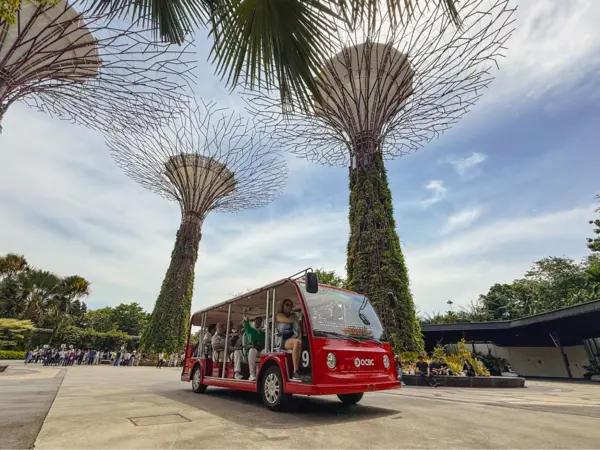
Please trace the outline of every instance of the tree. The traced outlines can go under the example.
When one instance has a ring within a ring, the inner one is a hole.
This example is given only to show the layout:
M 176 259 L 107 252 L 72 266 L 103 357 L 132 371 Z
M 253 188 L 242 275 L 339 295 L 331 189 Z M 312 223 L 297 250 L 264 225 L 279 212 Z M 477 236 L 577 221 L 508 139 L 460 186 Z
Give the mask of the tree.
M 389 188 L 386 171 L 381 153 L 375 153 L 373 163 L 350 171 L 350 207 L 349 211 L 350 233 L 347 250 L 347 283 L 348 289 L 368 296 L 374 307 L 380 316 L 388 315 L 392 320 L 392 329 L 385 331 L 394 333 L 396 348 L 402 351 L 422 351 L 424 345 L 420 327 L 410 289 L 408 273 L 402 252 L 394 218 L 391 192 Z M 394 310 L 388 303 L 390 291 L 398 298 Z
M 130 335 L 136 336 L 140 335 L 149 318 L 149 314 L 145 312 L 141 306 L 138 303 L 134 302 L 129 304 L 121 304 L 115 307 L 112 312 L 112 320 L 115 325 L 117 330 L 124 332 Z
M 0 281 L 3 281 L 7 278 L 13 277 L 24 271 L 28 270 L 28 264 L 24 256 L 15 254 L 10 253 L 0 258 Z
M 347 285 L 346 280 L 335 273 L 335 271 L 327 271 L 323 268 L 319 268 L 321 269 L 314 270 L 318 277 L 319 283 L 344 289 L 346 289 Z
M 577 263 L 570 258 L 548 257 L 534 263 L 534 266 L 525 274 L 525 278 L 536 282 L 538 291 L 537 295 L 539 299 L 539 307 L 545 311 L 564 307 L 590 300 L 588 288 L 588 281 L 585 270 L 585 265 Z
M 57 329 L 82 320 L 87 309 L 82 299 L 89 294 L 90 283 L 82 277 L 75 275 L 62 278 L 52 272 L 33 268 L 28 265 L 26 260 L 22 255 L 8 254 L 0 258 L 0 317 L 31 320 L 37 327 Z
M 600 219 L 590 220 L 589 223 L 595 226 L 593 231 L 596 237 L 587 239 L 587 245 L 589 249 L 593 252 L 600 252 Z M 600 208 L 596 209 L 596 213 L 600 213 Z M 600 201 L 600 194 L 595 197 Z
M 99 309 L 87 311 L 84 317 L 83 322 L 84 327 L 102 333 L 108 332 L 117 329 L 116 325 L 113 319 L 113 314 L 114 310 L 111 306 Z
M 589 284 L 591 292 L 594 298 L 598 298 L 600 295 L 600 253 L 594 253 L 588 257 L 586 261 L 586 266 L 585 275 Z

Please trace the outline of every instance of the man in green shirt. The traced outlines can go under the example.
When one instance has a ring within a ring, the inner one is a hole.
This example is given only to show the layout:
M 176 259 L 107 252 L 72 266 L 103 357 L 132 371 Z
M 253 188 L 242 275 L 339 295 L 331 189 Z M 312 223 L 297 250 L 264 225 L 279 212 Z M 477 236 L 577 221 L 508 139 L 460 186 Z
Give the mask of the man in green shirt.
M 242 358 L 247 351 L 246 357 L 249 367 L 249 381 L 256 381 L 256 375 L 259 352 L 262 354 L 265 343 L 265 332 L 262 330 L 263 320 L 260 316 L 254 319 L 254 326 L 250 325 L 248 318 L 244 317 L 242 324 L 244 332 L 242 341 L 242 348 L 234 351 L 234 366 L 235 378 L 239 380 L 244 379 L 241 370 Z

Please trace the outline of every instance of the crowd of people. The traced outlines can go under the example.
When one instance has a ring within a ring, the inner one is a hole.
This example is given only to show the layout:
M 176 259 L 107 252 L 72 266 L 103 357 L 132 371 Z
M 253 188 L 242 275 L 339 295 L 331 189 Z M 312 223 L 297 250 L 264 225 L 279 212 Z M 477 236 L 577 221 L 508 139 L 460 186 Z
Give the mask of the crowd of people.
M 142 359 L 142 353 L 136 350 L 130 351 L 126 349 L 117 350 L 77 349 L 72 346 L 66 349 L 66 346 L 56 347 L 45 346 L 41 348 L 37 347 L 26 352 L 24 364 L 42 364 L 46 366 L 98 365 L 103 364 L 115 366 L 138 366 Z M 184 360 L 184 354 L 172 353 L 166 357 L 164 352 L 160 352 L 158 356 L 157 367 L 181 367 Z
M 47 347 L 45 348 L 35 348 L 26 352 L 25 364 L 37 363 L 41 363 L 45 366 L 60 366 L 89 365 L 110 364 L 114 366 L 138 366 L 141 359 L 141 354 L 135 350 L 131 352 L 125 349 L 118 351 L 87 349 L 79 349 L 62 347 L 58 348 L 54 347 Z

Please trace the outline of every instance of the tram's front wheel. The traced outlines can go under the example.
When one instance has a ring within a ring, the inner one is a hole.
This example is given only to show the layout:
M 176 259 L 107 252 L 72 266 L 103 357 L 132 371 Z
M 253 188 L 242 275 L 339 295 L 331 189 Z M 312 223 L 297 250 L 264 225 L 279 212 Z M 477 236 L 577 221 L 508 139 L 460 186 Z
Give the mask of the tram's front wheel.
M 207 390 L 207 385 L 201 383 L 201 371 L 200 366 L 196 366 L 193 371 L 192 378 L 192 386 L 193 392 L 198 393 L 203 393 Z
M 338 398 L 346 405 L 354 405 L 358 403 L 362 398 L 363 397 L 363 393 L 354 393 L 352 394 L 338 394 Z
M 262 378 L 261 386 L 261 390 L 264 404 L 271 410 L 276 411 L 282 411 L 288 408 L 292 400 L 292 395 L 284 393 L 283 386 L 283 378 L 280 370 L 277 366 L 273 366 L 268 368 L 265 374 Z

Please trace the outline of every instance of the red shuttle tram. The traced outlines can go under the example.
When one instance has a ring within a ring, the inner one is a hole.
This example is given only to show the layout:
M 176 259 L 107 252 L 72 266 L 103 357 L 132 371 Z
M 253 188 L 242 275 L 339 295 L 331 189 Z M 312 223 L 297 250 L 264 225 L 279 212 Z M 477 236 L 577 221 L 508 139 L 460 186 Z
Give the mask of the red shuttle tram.
M 292 395 L 337 395 L 342 402 L 355 405 L 362 397 L 364 392 L 400 388 L 390 344 L 385 341 L 384 329 L 375 311 L 367 298 L 354 292 L 319 284 L 316 274 L 307 270 L 193 314 L 190 326 L 200 327 L 198 344 L 192 346 L 188 341 L 181 380 L 192 382 L 192 391 L 203 394 L 209 385 L 261 393 L 265 405 L 274 411 L 283 409 L 292 401 Z

